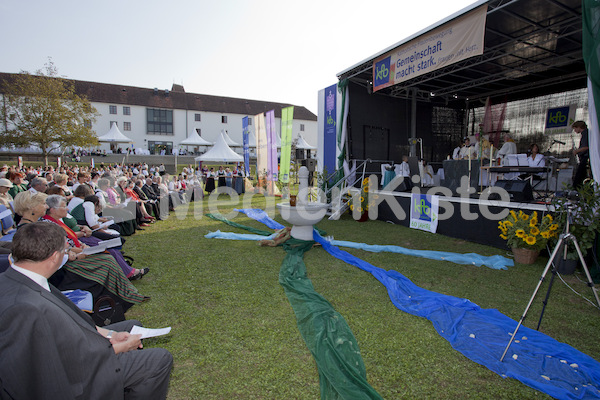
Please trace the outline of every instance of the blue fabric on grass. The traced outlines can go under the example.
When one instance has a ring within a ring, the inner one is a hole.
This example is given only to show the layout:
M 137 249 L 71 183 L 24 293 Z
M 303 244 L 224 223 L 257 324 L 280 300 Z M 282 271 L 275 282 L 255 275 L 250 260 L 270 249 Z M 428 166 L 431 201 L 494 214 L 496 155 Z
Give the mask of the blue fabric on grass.
M 246 240 L 253 241 L 268 240 L 272 240 L 278 233 L 273 233 L 272 235 L 266 236 L 254 234 L 241 234 L 230 232 L 221 232 L 220 230 L 216 230 L 218 231 L 206 233 L 205 238 L 212 238 L 234 240 Z
M 263 210 L 259 209 L 233 209 L 236 211 L 241 212 L 245 214 L 250 218 L 262 223 L 268 227 L 277 230 L 285 228 L 285 226 L 276 221 L 269 217 L 267 213 Z
M 414 250 L 392 245 L 370 245 L 363 243 L 333 240 L 331 243 L 337 246 L 354 248 L 372 252 L 391 252 L 429 259 L 450 261 L 459 264 L 467 264 L 479 266 L 485 265 L 493 269 L 501 269 L 505 270 L 509 266 L 514 266 L 513 260 L 498 255 L 486 257 L 475 253 L 462 254 L 450 252 L 419 250 Z M 236 209 L 236 211 L 244 213 L 249 217 L 258 221 L 273 229 L 282 229 L 284 226 L 270 218 L 265 211 L 258 209 Z
M 390 299 L 397 308 L 408 313 L 429 319 L 439 334 L 447 340 L 454 348 L 473 361 L 485 366 L 503 377 L 510 377 L 516 379 L 529 386 L 559 399 L 600 399 L 600 363 L 583 353 L 540 332 L 521 326 L 503 362 L 499 360 L 518 323 L 494 309 L 483 309 L 471 301 L 426 290 L 417 286 L 397 271 L 387 271 L 372 265 L 338 248 L 314 231 L 314 239 L 329 253 L 339 259 L 370 273 L 387 288 Z

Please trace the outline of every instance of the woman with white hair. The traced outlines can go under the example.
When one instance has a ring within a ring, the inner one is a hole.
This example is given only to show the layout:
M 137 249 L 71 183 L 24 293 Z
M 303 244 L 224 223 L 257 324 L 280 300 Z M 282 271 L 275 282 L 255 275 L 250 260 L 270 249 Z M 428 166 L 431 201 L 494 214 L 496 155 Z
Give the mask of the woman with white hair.
M 125 302 L 124 308 L 146 300 L 144 296 L 140 294 L 127 278 L 114 258 L 108 254 L 100 254 L 86 255 L 82 253 L 84 247 L 75 234 L 65 230 L 70 247 L 67 253 L 68 260 L 64 266 L 51 277 L 50 282 L 61 290 L 79 289 L 90 290 L 96 298 L 100 293 L 93 291 L 86 287 L 92 281 L 101 285 L 113 295 Z M 18 229 L 25 224 L 36 222 L 45 215 L 48 208 L 46 201 L 48 196 L 44 193 L 37 193 L 32 195 L 28 190 L 17 195 L 14 202 L 15 212 L 22 216 Z M 61 223 L 46 218 L 47 223 L 56 223 L 62 227 Z
M 513 154 L 517 154 L 517 147 L 510 134 L 506 133 L 504 136 L 505 141 L 503 145 L 500 149 L 497 154 L 497 157 L 503 159 L 507 156 L 505 155 Z

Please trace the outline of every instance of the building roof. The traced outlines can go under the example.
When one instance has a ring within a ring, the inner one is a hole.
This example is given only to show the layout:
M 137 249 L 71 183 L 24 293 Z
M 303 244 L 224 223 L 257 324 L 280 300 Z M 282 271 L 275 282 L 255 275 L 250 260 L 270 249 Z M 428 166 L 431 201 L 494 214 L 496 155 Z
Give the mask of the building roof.
M 152 89 L 121 85 L 75 80 L 71 80 L 75 85 L 75 89 L 78 95 L 85 96 L 90 102 L 139 106 L 154 108 L 179 109 L 203 112 L 211 112 L 227 114 L 238 114 L 252 116 L 266 111 L 275 110 L 275 116 L 281 118 L 281 109 L 292 105 L 289 104 L 237 98 L 207 95 L 192 93 L 186 93 L 182 85 L 173 85 L 172 90 Z M 317 121 L 317 116 L 302 106 L 294 106 L 294 119 L 312 121 Z M 0 73 L 0 82 L 10 81 L 12 76 L 18 74 Z
M 410 98 L 412 89 L 417 89 L 418 100 L 444 103 L 450 106 L 463 107 L 466 99 L 483 101 L 490 96 L 493 103 L 517 100 L 586 87 L 586 75 L 582 52 L 582 0 L 481 0 L 426 29 L 391 46 L 339 73 L 338 79 L 348 79 L 365 87 L 367 91 L 372 87 L 373 73 L 372 63 L 378 57 L 480 6 L 488 5 L 483 54 L 467 59 L 376 92 L 377 95 L 385 94 L 393 97 Z

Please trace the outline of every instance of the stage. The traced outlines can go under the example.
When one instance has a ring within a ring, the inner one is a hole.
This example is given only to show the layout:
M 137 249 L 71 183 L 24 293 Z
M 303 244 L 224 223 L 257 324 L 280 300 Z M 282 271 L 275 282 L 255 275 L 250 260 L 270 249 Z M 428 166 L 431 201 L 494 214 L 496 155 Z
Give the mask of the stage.
M 478 198 L 439 196 L 439 213 L 440 217 L 438 221 L 437 233 L 452 237 L 499 248 L 507 249 L 506 241 L 499 237 L 498 221 L 504 218 L 498 218 L 499 214 L 506 210 L 523 211 L 529 214 L 536 210 L 539 215 L 553 211 L 553 207 L 548 204 L 525 203 L 494 200 L 487 200 Z M 378 213 L 378 220 L 409 226 L 410 218 L 410 204 L 411 192 L 400 192 L 380 190 L 375 193 L 379 196 Z M 403 213 L 394 212 L 389 202 L 394 202 L 400 206 Z M 427 193 L 426 187 L 421 191 L 422 195 Z

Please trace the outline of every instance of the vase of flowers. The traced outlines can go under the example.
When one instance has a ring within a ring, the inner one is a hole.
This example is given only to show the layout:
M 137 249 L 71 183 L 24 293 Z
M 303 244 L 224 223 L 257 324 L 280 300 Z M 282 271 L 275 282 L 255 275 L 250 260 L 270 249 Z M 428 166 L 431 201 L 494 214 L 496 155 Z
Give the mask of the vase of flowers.
M 358 192 L 352 194 L 349 200 L 350 206 L 350 210 L 353 215 L 361 215 L 358 219 L 354 218 L 359 222 L 364 222 L 368 220 L 368 216 L 369 202 L 368 198 L 369 186 L 369 178 L 364 178 L 361 184 L 360 196 Z
M 537 258 L 541 249 L 545 247 L 549 239 L 557 236 L 559 225 L 553 221 L 552 215 L 548 214 L 539 219 L 536 210 L 531 214 L 527 214 L 520 210 L 518 214 L 512 209 L 509 214 L 504 220 L 500 221 L 498 226 L 501 232 L 500 237 L 506 240 L 508 247 L 512 248 L 515 258 L 515 262 L 523 264 L 532 264 Z

